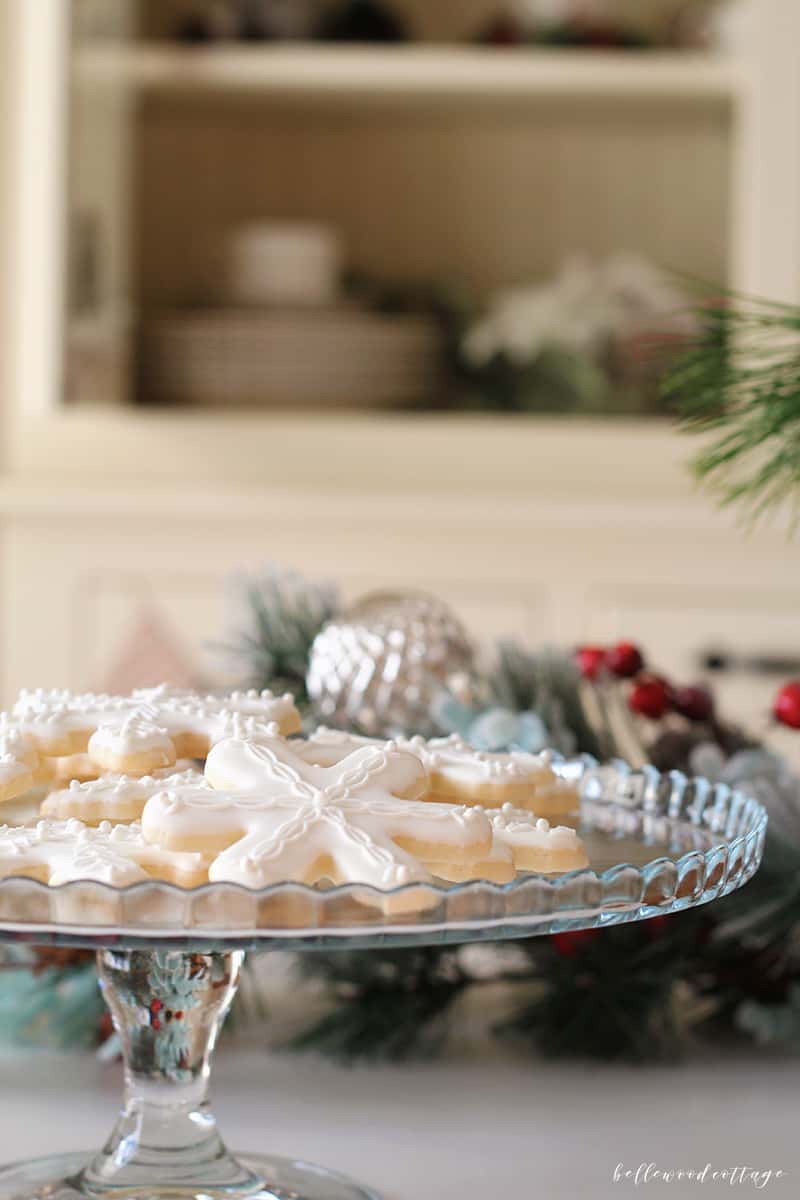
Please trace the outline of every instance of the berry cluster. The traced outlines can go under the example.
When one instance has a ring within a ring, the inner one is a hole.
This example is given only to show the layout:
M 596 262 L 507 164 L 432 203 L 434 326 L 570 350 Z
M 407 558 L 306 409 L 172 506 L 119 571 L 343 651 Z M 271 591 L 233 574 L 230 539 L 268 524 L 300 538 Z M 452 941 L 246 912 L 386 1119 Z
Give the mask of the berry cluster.
M 677 714 L 692 722 L 711 722 L 714 718 L 714 700 L 711 692 L 706 686 L 699 684 L 676 687 L 661 675 L 647 669 L 644 656 L 640 648 L 630 641 L 622 641 L 609 648 L 593 645 L 580 646 L 576 652 L 576 662 L 584 680 L 596 684 L 614 680 L 631 680 L 631 685 L 626 697 L 628 708 L 637 715 L 657 722 L 671 712 Z M 777 722 L 790 728 L 800 730 L 800 680 L 792 680 L 783 685 L 778 692 L 773 703 L 772 715 Z
M 676 687 L 662 676 L 647 670 L 644 657 L 640 649 L 633 642 L 623 641 L 609 648 L 594 646 L 581 646 L 576 653 L 578 666 L 584 679 L 594 683 L 607 679 L 633 680 L 626 702 L 633 713 L 651 720 L 659 720 L 672 711 L 692 722 L 708 722 L 713 718 L 714 710 L 713 698 L 708 688 L 699 684 Z M 800 705 L 798 715 L 800 725 Z
M 170 1023 L 173 1019 L 179 1021 L 183 1019 L 184 1014 L 182 1010 L 178 1010 L 174 1011 L 170 1009 L 164 1010 L 164 1003 L 160 1000 L 156 998 L 151 1001 L 149 1007 L 150 1021 L 150 1025 L 157 1033 L 162 1027 L 162 1014 L 165 1021 Z
M 800 729 L 800 681 L 796 680 L 785 684 L 778 692 L 773 705 L 773 716 L 779 723 L 794 729 Z

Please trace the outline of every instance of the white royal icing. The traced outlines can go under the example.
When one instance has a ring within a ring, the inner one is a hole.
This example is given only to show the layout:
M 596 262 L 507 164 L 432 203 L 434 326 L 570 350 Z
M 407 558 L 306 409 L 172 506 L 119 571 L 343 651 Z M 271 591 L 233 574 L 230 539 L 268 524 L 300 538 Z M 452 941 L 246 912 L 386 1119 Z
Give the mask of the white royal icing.
M 204 872 L 204 861 L 200 855 L 170 854 L 144 840 L 140 824 L 116 825 L 104 820 L 97 828 L 88 827 L 76 818 L 64 821 L 40 820 L 33 828 L 0 826 L 0 878 L 23 874 L 32 875 L 53 886 L 80 880 L 99 882 L 116 887 L 125 887 L 154 877 L 168 878 L 181 867 L 187 871 Z
M 321 766 L 333 766 L 347 754 L 366 746 L 382 746 L 386 743 L 381 739 L 358 735 L 324 726 L 318 726 L 303 740 L 297 739 L 291 743 L 306 760 Z M 395 739 L 396 745 L 401 746 L 402 740 Z
M 5 876 L 34 872 L 52 885 L 83 879 L 107 883 L 119 887 L 149 878 L 132 856 L 133 840 L 137 840 L 137 848 L 142 852 L 147 848 L 139 832 L 121 844 L 114 838 L 112 827 L 106 822 L 97 829 L 90 829 L 77 820 L 61 821 L 42 821 L 33 828 L 18 828 L 0 827 L 0 875 Z
M 101 723 L 90 738 L 88 747 L 90 756 L 94 753 L 108 751 L 120 755 L 131 755 L 144 752 L 161 751 L 168 757 L 173 750 L 173 743 L 167 729 L 154 723 L 143 714 L 134 712 L 120 723 Z
M 30 765 L 24 762 L 19 760 L 9 753 L 0 753 L 0 787 L 3 787 L 25 776 L 30 775 L 31 769 Z
M 524 751 L 490 752 L 478 751 L 457 734 L 444 738 L 424 739 L 420 737 L 410 739 L 407 746 L 419 754 L 428 769 L 450 782 L 467 787 L 483 784 L 501 787 L 505 784 L 532 781 L 551 774 L 552 754 L 547 750 L 535 755 Z
M 530 848 L 545 851 L 581 850 L 582 844 L 575 830 L 564 826 L 553 826 L 545 819 L 532 817 L 530 813 L 515 808 L 509 804 L 504 804 L 500 810 L 488 810 L 487 815 L 497 841 L 512 851 Z
M 28 790 L 46 772 L 34 740 L 16 727 L 7 713 L 0 713 L 0 800 L 13 799 Z
M 252 734 L 262 731 L 272 722 L 293 727 L 300 722 L 291 694 L 276 696 L 267 690 L 235 692 L 225 697 L 205 695 L 163 684 L 156 687 L 135 690 L 127 697 L 95 693 L 75 694 L 62 690 L 22 691 L 13 709 L 13 719 L 21 731 L 43 742 L 75 732 L 94 731 L 90 740 L 90 750 L 105 751 L 123 756 L 151 750 L 163 750 L 172 757 L 173 748 L 171 738 L 180 734 L 196 734 L 212 744 L 240 730 Z
M 500 792 L 508 785 L 527 783 L 539 790 L 573 790 L 552 771 L 553 754 L 546 750 L 534 755 L 524 751 L 490 752 L 476 750 L 459 735 L 454 734 L 447 737 L 427 739 L 417 736 L 408 739 L 396 738 L 397 747 L 418 756 L 430 774 L 434 776 L 433 789 L 435 793 L 437 780 L 469 792 L 471 788 L 487 786 Z M 325 765 L 331 765 L 360 745 L 381 745 L 380 741 L 324 727 L 320 727 L 309 735 L 304 753 L 312 761 Z
M 505 782 L 523 781 L 533 776 L 551 775 L 552 753 L 546 750 L 536 755 L 521 751 L 499 752 L 488 752 L 476 750 L 459 735 L 453 734 L 447 737 L 427 739 L 420 736 L 394 739 L 398 748 L 417 755 L 428 769 L 468 785 L 489 782 L 500 786 Z M 309 755 L 317 762 L 331 764 L 356 747 L 383 744 L 377 740 L 321 726 L 310 734 L 307 740 Z
M 35 740 L 14 725 L 9 713 L 0 713 L 0 754 L 9 755 L 20 762 L 25 763 L 33 767 L 39 765 L 39 756 Z
M 552 854 L 561 855 L 559 869 L 577 869 L 588 864 L 583 844 L 573 829 L 564 827 L 551 827 L 548 821 L 523 810 L 516 809 L 508 802 L 499 809 L 487 809 L 486 814 L 493 831 L 493 842 L 490 852 L 482 858 L 484 863 L 503 863 L 513 870 L 520 868 L 530 871 L 553 871 Z M 565 863 L 565 855 L 569 856 Z
M 59 817 L 61 809 L 81 810 L 88 815 L 96 811 L 110 820 L 125 819 L 121 814 L 136 809 L 136 816 L 140 816 L 145 803 L 152 795 L 167 788 L 189 785 L 195 787 L 207 786 L 203 774 L 193 769 L 177 772 L 167 768 L 139 777 L 111 773 L 86 782 L 71 781 L 68 787 L 52 791 L 43 802 L 42 813 L 48 817 Z
M 491 826 L 481 809 L 398 799 L 425 776 L 417 757 L 398 750 L 391 744 L 361 747 L 330 768 L 307 762 L 286 739 L 272 737 L 249 741 L 231 738 L 213 747 L 206 764 L 206 777 L 216 790 L 174 789 L 154 795 L 146 804 L 142 819 L 144 834 L 167 845 L 192 847 L 215 837 L 230 841 L 209 868 L 209 879 L 260 888 L 283 880 L 308 880 L 320 862 L 333 865 L 337 878 L 385 889 L 412 882 L 428 882 L 431 876 L 422 863 L 397 843 L 403 841 L 438 847 L 440 860 L 450 851 L 458 856 L 491 845 Z

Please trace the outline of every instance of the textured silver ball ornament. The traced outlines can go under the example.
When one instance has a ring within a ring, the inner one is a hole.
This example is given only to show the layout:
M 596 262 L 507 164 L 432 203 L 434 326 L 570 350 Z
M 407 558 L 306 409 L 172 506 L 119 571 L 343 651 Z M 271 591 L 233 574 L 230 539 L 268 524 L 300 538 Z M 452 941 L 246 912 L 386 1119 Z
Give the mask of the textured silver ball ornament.
M 318 721 L 333 726 L 385 738 L 397 733 L 430 735 L 438 730 L 431 714 L 432 705 L 443 689 L 464 693 L 474 669 L 474 651 L 465 630 L 448 606 L 430 594 L 407 591 L 370 593 L 327 624 L 317 636 L 311 648 L 306 685 Z

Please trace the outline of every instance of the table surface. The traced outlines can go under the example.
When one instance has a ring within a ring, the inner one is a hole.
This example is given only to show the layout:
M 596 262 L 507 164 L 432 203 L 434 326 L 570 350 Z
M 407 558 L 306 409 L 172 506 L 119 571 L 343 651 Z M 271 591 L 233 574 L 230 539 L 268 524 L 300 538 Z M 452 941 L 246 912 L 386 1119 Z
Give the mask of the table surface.
M 496 1054 L 424 1064 L 343 1069 L 314 1058 L 267 1053 L 249 1034 L 246 1040 L 231 1037 L 218 1053 L 214 1076 L 214 1103 L 224 1134 L 232 1147 L 302 1157 L 339 1169 L 384 1192 L 386 1200 L 561 1200 L 619 1200 L 626 1195 L 675 1197 L 762 1194 L 786 1198 L 800 1195 L 800 1138 L 797 1133 L 799 1061 L 763 1056 L 712 1057 L 677 1067 L 635 1068 L 543 1063 Z M 100 1146 L 121 1096 L 120 1064 L 102 1064 L 92 1056 L 39 1051 L 5 1051 L 0 1058 L 0 1160 Z M 789 1173 L 757 1189 L 752 1182 L 644 1184 L 612 1180 L 618 1162 L 631 1169 L 651 1162 L 664 1169 L 748 1167 Z

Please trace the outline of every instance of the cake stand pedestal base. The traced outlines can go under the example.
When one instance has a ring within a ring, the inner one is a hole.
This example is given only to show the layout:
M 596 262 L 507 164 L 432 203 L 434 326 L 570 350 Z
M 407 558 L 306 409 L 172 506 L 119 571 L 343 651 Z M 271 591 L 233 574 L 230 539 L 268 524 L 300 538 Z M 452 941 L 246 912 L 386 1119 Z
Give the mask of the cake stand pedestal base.
M 0 1171 L 0 1200 L 381 1200 L 378 1196 L 323 1168 L 294 1160 L 255 1156 L 239 1158 L 228 1151 L 220 1135 L 206 1095 L 215 1041 L 237 989 L 244 952 L 198 953 L 144 949 L 126 950 L 107 949 L 97 952 L 99 981 L 119 1036 L 125 1067 L 124 1105 L 104 1148 L 96 1154 L 68 1154 L 12 1165 Z
M 327 1169 L 295 1160 L 245 1155 L 238 1159 L 242 1166 L 263 1182 L 253 1191 L 247 1193 L 248 1199 L 257 1200 L 381 1200 L 380 1196 Z M 81 1186 L 81 1175 L 91 1155 L 87 1152 L 51 1156 L 9 1166 L 0 1170 L 0 1196 L 5 1200 L 42 1200 L 97 1200 L 98 1193 L 87 1191 Z M 161 1191 L 151 1185 L 115 1190 L 115 1194 L 128 1200 L 177 1200 L 196 1197 L 206 1200 L 227 1200 L 232 1194 L 229 1190 L 217 1191 L 210 1189 L 199 1192 L 171 1187 Z

